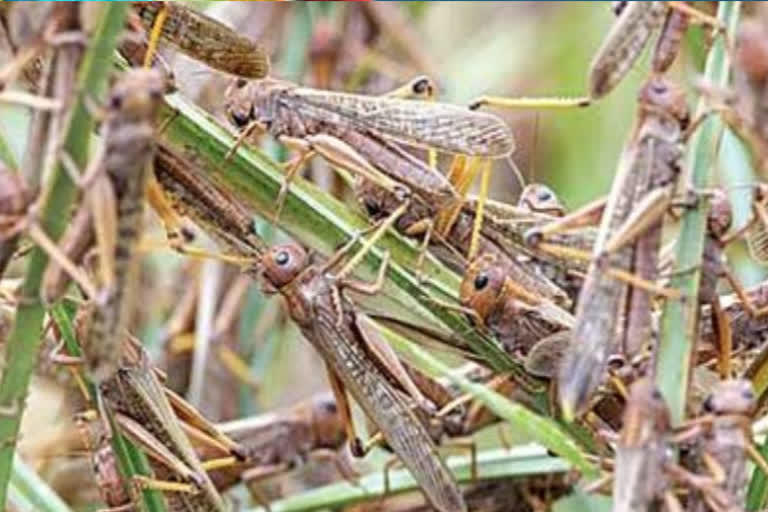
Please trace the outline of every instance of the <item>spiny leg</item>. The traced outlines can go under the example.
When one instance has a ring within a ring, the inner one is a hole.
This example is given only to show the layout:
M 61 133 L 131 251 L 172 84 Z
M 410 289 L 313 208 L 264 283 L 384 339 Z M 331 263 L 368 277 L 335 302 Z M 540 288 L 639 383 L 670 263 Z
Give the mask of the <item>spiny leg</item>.
M 371 237 L 364 241 L 360 250 L 334 275 L 334 280 L 338 282 L 344 282 L 345 286 L 353 288 L 362 293 L 366 293 L 366 287 L 353 284 L 352 281 L 347 280 L 347 276 L 355 269 L 370 250 L 386 232 L 407 209 L 409 205 L 409 202 L 404 202 L 396 209 L 383 221 L 378 225 Z M 380 288 L 381 284 L 374 284 L 367 293 L 377 293 L 376 285 Z M 386 266 L 383 262 L 379 270 L 379 275 L 386 271 Z M 387 255 L 384 259 L 388 259 Z
M 488 106 L 493 107 L 515 109 L 556 109 L 579 108 L 588 107 L 591 103 L 591 99 L 587 97 L 523 97 L 515 98 L 485 95 L 477 98 L 471 101 L 469 105 L 469 110 L 476 110 Z
M 490 180 L 491 162 L 487 160 L 482 167 L 481 180 L 481 186 L 477 208 L 475 215 L 474 223 L 468 256 L 469 261 L 474 259 L 477 253 L 479 243 L 479 239 L 481 230 L 486 199 L 487 199 Z

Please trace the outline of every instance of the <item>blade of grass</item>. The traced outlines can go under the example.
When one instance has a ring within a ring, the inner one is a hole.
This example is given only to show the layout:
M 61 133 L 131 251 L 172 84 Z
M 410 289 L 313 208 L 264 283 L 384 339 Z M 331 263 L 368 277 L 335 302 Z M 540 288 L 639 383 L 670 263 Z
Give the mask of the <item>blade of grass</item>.
M 594 494 L 586 494 L 582 491 L 578 490 L 574 493 L 562 498 L 555 503 L 553 508 L 553 512 L 611 512 L 613 505 L 611 498 Z
M 7 136 L 2 126 L 0 126 L 0 161 L 4 162 L 6 166 L 12 169 L 17 169 L 18 165 L 14 156 L 11 148 L 6 139 Z
M 41 479 L 37 473 L 27 466 L 21 458 L 17 455 L 13 460 L 12 472 L 10 484 L 14 490 L 13 492 L 23 499 L 29 507 L 25 510 L 44 512 L 70 512 L 71 510 L 63 500 Z
M 298 512 L 322 509 L 335 509 L 363 501 L 371 501 L 382 498 L 384 491 L 384 472 L 376 472 L 360 478 L 357 485 L 345 481 L 314 489 L 270 503 L 270 511 L 275 512 Z M 567 472 L 570 465 L 561 459 L 548 455 L 545 450 L 538 446 L 521 446 L 508 451 L 500 449 L 484 451 L 477 454 L 478 479 L 483 480 Z M 389 496 L 419 489 L 416 482 L 407 470 L 389 471 L 390 485 Z M 448 458 L 447 463 L 459 482 L 472 482 L 471 458 L 467 456 Z M 264 512 L 265 508 L 259 507 L 248 512 Z
M 7 364 L 0 381 L 0 409 L 10 412 L 0 422 L 0 509 L 5 507 L 8 485 L 17 438 L 31 374 L 34 367 L 43 337 L 41 335 L 44 310 L 39 298 L 39 291 L 43 273 L 47 263 L 47 256 L 41 249 L 35 248 L 30 255 L 26 273 L 21 289 L 19 304 L 14 326 L 7 343 Z M 100 98 L 107 85 L 107 76 L 111 67 L 104 64 L 110 61 L 123 25 L 123 21 L 129 5 L 117 2 L 103 4 L 95 31 L 82 60 L 78 74 L 77 96 L 75 100 L 63 147 L 82 170 L 87 166 L 89 136 L 93 131 L 94 121 L 86 108 L 86 98 Z M 43 209 L 40 218 L 41 227 L 52 239 L 58 240 L 67 225 L 67 217 L 64 213 L 69 211 L 76 192 L 74 185 L 64 170 L 57 166 L 44 193 Z
M 708 209 L 708 201 L 699 201 L 697 206 L 688 210 L 683 214 L 674 269 L 678 274 L 670 281 L 670 286 L 680 290 L 688 300 L 682 301 L 667 300 L 661 319 L 660 340 L 655 373 L 657 384 L 670 408 L 672 424 L 679 425 L 683 420 L 693 352 L 698 324 L 698 297 L 700 273 Z M 701 125 L 692 138 L 687 155 L 691 176 L 690 185 L 696 189 L 704 189 L 708 184 L 710 170 L 715 165 L 723 124 L 717 116 L 710 116 Z M 704 77 L 707 82 L 724 87 L 728 84 L 729 62 L 723 38 L 718 38 L 712 46 L 706 61 Z M 717 18 L 727 28 L 729 36 L 733 35 L 739 16 L 740 2 L 719 2 Z M 706 100 L 701 97 L 696 110 L 697 117 L 707 109 Z
M 768 500 L 768 476 L 756 466 L 749 483 L 746 502 L 746 510 L 750 512 L 762 510 Z M 768 458 L 768 437 L 758 449 L 763 458 Z
M 122 435 L 116 425 L 111 421 L 112 441 L 112 448 L 117 459 L 119 471 L 125 482 L 129 482 L 134 475 L 152 476 L 152 471 L 144 454 L 132 443 Z M 69 355 L 76 357 L 83 356 L 76 338 L 73 320 L 76 309 L 75 305 L 60 301 L 51 308 L 50 314 L 58 329 L 64 341 L 64 345 Z M 144 504 L 147 512 L 166 512 L 165 503 L 159 491 L 144 489 L 142 491 Z M 82 375 L 90 397 L 96 397 L 96 388 L 86 375 Z
M 422 270 L 430 277 L 426 286 L 404 269 L 415 268 L 419 252 L 416 244 L 392 233 L 385 236 L 367 256 L 360 270 L 366 273 L 358 277 L 372 278 L 383 258 L 383 249 L 390 253 L 393 263 L 389 268 L 383 294 L 375 298 L 380 303 L 386 299 L 397 312 L 418 323 L 435 322 L 448 328 L 450 332 L 462 333 L 471 348 L 498 371 L 518 367 L 501 348 L 499 343 L 481 335 L 459 314 L 437 303 L 433 299 L 448 300 L 458 304 L 457 293 L 460 278 L 428 254 Z M 234 145 L 234 137 L 207 114 L 177 94 L 166 97 L 167 104 L 173 111 L 166 114 L 176 116 L 168 125 L 162 136 L 165 143 L 182 151 L 220 182 L 233 191 L 261 216 L 270 220 L 283 178 L 279 165 L 258 151 L 241 147 L 224 166 L 225 153 Z M 304 180 L 296 179 L 291 184 L 278 225 L 302 243 L 323 254 L 331 254 L 340 246 L 369 225 L 367 221 L 348 207 Z

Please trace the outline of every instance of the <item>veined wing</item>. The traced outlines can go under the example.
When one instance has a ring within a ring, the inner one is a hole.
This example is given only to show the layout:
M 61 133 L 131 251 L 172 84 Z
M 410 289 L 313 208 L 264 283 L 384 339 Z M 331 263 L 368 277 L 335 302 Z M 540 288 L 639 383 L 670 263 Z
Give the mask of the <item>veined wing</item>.
M 371 358 L 363 346 L 362 335 L 355 331 L 353 313 L 345 311 L 345 321 L 338 327 L 336 312 L 324 307 L 315 306 L 312 326 L 304 329 L 304 334 L 343 382 L 359 404 L 384 435 L 385 439 L 413 475 L 433 505 L 441 511 L 466 511 L 466 505 L 453 477 L 438 454 L 433 441 L 402 396 L 393 388 L 384 372 Z
M 489 113 L 472 111 L 460 106 L 434 102 L 321 91 L 307 88 L 297 88 L 292 91 L 298 101 L 306 107 L 301 110 L 302 115 L 319 121 L 342 120 L 358 129 L 370 131 L 384 138 L 414 147 L 431 148 L 447 153 L 492 158 L 500 158 L 510 155 L 515 149 L 514 139 L 508 126 L 499 118 Z

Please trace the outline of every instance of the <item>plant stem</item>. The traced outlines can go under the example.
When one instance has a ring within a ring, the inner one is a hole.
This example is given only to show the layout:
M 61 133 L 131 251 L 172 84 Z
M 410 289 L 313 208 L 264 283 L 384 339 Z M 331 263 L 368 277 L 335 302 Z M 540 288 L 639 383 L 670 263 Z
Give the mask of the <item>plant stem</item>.
M 670 281 L 670 287 L 680 290 L 686 300 L 667 300 L 661 318 L 660 339 L 655 372 L 657 385 L 669 405 L 673 425 L 680 425 L 684 419 L 686 399 L 692 360 L 698 329 L 700 267 L 705 239 L 706 222 L 709 206 L 707 201 L 699 201 L 697 205 L 683 214 L 677 248 L 674 272 L 680 272 Z M 704 189 L 708 184 L 710 169 L 715 165 L 723 123 L 718 117 L 711 116 L 701 124 L 690 144 L 687 158 L 691 174 L 690 185 L 695 189 Z M 726 87 L 729 74 L 729 62 L 724 41 L 721 37 L 716 40 L 707 57 L 704 76 L 707 81 L 718 86 Z M 719 2 L 717 17 L 727 29 L 729 35 L 733 35 L 739 16 L 740 2 Z M 707 107 L 705 99 L 700 97 L 696 111 L 697 116 L 703 115 Z

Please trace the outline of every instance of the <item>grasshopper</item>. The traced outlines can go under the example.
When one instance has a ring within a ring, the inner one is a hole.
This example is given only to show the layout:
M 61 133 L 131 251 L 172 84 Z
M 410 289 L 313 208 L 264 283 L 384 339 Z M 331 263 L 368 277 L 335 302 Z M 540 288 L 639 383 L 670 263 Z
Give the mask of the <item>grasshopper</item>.
M 606 204 L 587 277 L 579 298 L 571 345 L 561 366 L 560 381 L 560 401 L 566 418 L 582 412 L 587 401 L 602 379 L 610 355 L 622 349 L 627 355 L 636 353 L 639 347 L 650 339 L 651 312 L 649 291 L 655 289 L 651 283 L 656 277 L 662 218 L 670 203 L 675 180 L 678 176 L 688 112 L 683 92 L 662 79 L 650 79 L 640 91 L 638 119 L 624 150 L 610 196 Z M 604 271 L 609 267 L 639 274 L 632 280 L 621 280 Z
M 146 353 L 135 338 L 125 336 L 120 345 L 120 365 L 117 371 L 98 386 L 99 409 L 103 411 L 99 424 L 88 428 L 105 432 L 108 441 L 112 439 L 111 428 L 104 423 L 104 413 L 109 413 L 120 432 L 138 444 L 148 455 L 157 480 L 137 477 L 131 490 L 144 486 L 167 492 L 165 496 L 172 510 L 225 510 L 221 499 L 204 470 L 209 464 L 216 468 L 245 458 L 244 452 L 238 444 L 223 434 L 180 397 L 162 385 L 160 372 L 150 364 Z M 95 305 L 88 302 L 79 312 L 77 323 L 77 337 L 83 340 L 83 351 L 88 354 L 88 330 Z M 201 463 L 189 440 L 194 440 L 196 445 L 220 456 L 219 460 L 211 460 Z M 93 411 L 80 414 L 77 419 L 86 419 Z M 101 459 L 104 454 L 93 454 Z
M 571 314 L 549 301 L 542 301 L 532 297 L 513 280 L 508 277 L 504 266 L 499 264 L 492 255 L 485 254 L 475 259 L 463 278 L 460 289 L 461 304 L 475 312 L 474 320 L 481 322 L 481 326 L 489 329 L 502 343 L 507 352 L 525 357 L 536 344 L 551 336 L 564 331 L 569 331 L 575 324 L 575 319 Z
M 680 49 L 682 37 L 690 21 L 694 20 L 713 27 L 718 31 L 722 31 L 722 25 L 718 20 L 689 6 L 686 2 L 661 1 L 639 2 L 619 2 L 614 11 L 618 18 L 604 39 L 603 43 L 590 64 L 588 86 L 590 97 L 595 99 L 605 96 L 618 84 L 629 71 L 641 54 L 652 34 L 658 30 L 660 34 L 651 57 L 652 74 L 661 74 L 666 72 L 673 62 Z
M 212 471 L 211 477 L 219 489 L 228 487 L 242 480 L 248 482 L 259 480 L 288 470 L 312 458 L 328 458 L 336 462 L 341 466 L 338 451 L 346 441 L 346 432 L 332 393 L 326 392 L 314 395 L 308 399 L 284 409 L 257 416 L 235 420 L 217 425 L 220 431 L 240 444 L 246 457 L 246 461 L 233 467 Z M 344 475 L 346 470 L 342 468 L 341 474 Z
M 543 184 L 531 184 L 524 187 L 516 207 L 489 201 L 482 233 L 502 247 L 507 254 L 516 255 L 516 259 L 531 269 L 533 273 L 543 275 L 565 292 L 572 302 L 577 298 L 588 265 L 578 258 L 564 257 L 554 252 L 546 250 L 549 244 L 574 248 L 583 251 L 591 251 L 597 234 L 596 229 L 592 225 L 583 226 L 554 234 L 549 233 L 545 238 L 542 228 L 550 231 L 559 224 L 559 219 L 565 216 L 565 210 L 554 192 Z
M 125 359 L 124 363 L 111 378 L 100 384 L 100 390 L 105 404 L 114 414 L 116 423 L 122 432 L 141 445 L 153 461 L 155 476 L 160 482 L 147 481 L 146 485 L 167 489 L 166 499 L 172 510 L 225 511 L 226 507 L 200 462 L 186 434 L 181 428 L 162 387 L 144 352 L 140 349 Z M 166 485 L 177 481 L 181 486 Z
M 203 196 L 195 199 L 185 213 L 212 233 L 229 249 L 242 256 L 240 263 L 251 261 L 250 274 L 255 273 L 263 277 L 267 291 L 280 292 L 286 299 L 290 313 L 305 335 L 327 361 L 335 391 L 345 385 L 382 431 L 397 453 L 417 477 L 432 502 L 442 510 L 462 510 L 464 506 L 452 477 L 436 454 L 434 445 L 404 400 L 392 386 L 391 381 L 400 382 L 423 407 L 431 407 L 405 376 L 402 369 L 387 370 L 395 357 L 381 341 L 368 342 L 372 329 L 366 316 L 356 311 L 348 300 L 341 295 L 341 288 L 348 287 L 360 291 L 375 292 L 375 287 L 366 287 L 354 281 L 332 279 L 327 273 L 339 262 L 339 255 L 323 267 L 308 264 L 305 252 L 296 245 L 279 246 L 265 251 L 263 242 L 252 230 L 250 219 L 245 233 L 254 241 L 246 243 L 238 239 L 243 233 L 242 229 L 222 237 L 218 231 L 228 234 L 223 226 L 238 226 L 233 220 L 234 207 L 220 208 L 227 203 L 212 203 Z M 158 183 L 170 190 L 176 190 L 178 197 L 196 197 L 190 179 L 182 179 L 170 170 L 166 179 L 158 173 Z M 356 453 L 361 454 L 360 442 L 350 432 L 348 404 L 340 409 L 348 429 L 347 434 Z M 337 404 L 347 404 L 345 395 L 337 391 Z M 253 265 L 254 256 L 260 256 L 259 264 Z M 367 348 L 372 342 L 377 344 L 376 350 Z M 176 166 L 176 172 L 184 168 Z
M 95 309 L 90 334 L 88 361 L 88 373 L 98 383 L 113 375 L 118 366 L 120 339 L 124 336 L 136 304 L 135 287 L 137 283 L 138 257 L 137 246 L 141 232 L 145 188 L 151 174 L 152 157 L 154 150 L 154 117 L 159 108 L 164 89 L 163 77 L 155 70 L 129 70 L 114 86 L 110 94 L 109 111 L 105 128 L 105 158 L 103 162 L 106 178 L 95 183 L 100 184 L 98 192 L 114 193 L 115 206 L 107 205 L 104 211 L 112 226 L 96 225 L 96 237 L 103 245 L 103 284 L 107 291 L 106 304 Z M 93 201 L 98 199 L 92 194 Z
M 347 401 L 343 389 L 348 389 L 367 414 L 381 430 L 385 439 L 419 483 L 431 503 L 439 510 L 447 511 L 466 510 L 466 506 L 456 483 L 444 463 L 439 457 L 434 443 L 407 403 L 391 383 L 398 382 L 416 398 L 421 394 L 412 390 L 412 383 L 402 373 L 399 378 L 392 364 L 394 354 L 388 356 L 383 341 L 375 338 L 376 334 L 367 320 L 342 293 L 343 288 L 372 294 L 380 285 L 380 280 L 372 286 L 339 277 L 344 275 L 344 268 L 335 277 L 329 273 L 342 260 L 342 250 L 322 266 L 310 264 L 304 250 L 295 245 L 275 246 L 263 255 L 258 269 L 267 291 L 275 290 L 283 296 L 293 319 L 300 328 L 305 337 L 321 354 L 327 363 L 333 389 L 342 414 L 349 418 Z M 353 443 L 353 453 L 363 453 L 358 441 L 351 428 L 347 436 Z M 426 403 L 423 396 L 415 400 Z
M 266 78 L 270 67 L 269 57 L 264 48 L 222 23 L 196 10 L 181 4 L 170 2 L 133 2 L 137 22 L 149 30 L 160 24 L 159 33 L 160 40 L 187 55 L 217 70 L 250 79 Z M 150 39 L 150 49 L 155 44 Z
M 194 164 L 165 146 L 160 146 L 155 159 L 155 176 L 162 192 L 177 215 L 190 218 L 216 241 L 236 254 L 253 257 L 259 256 L 267 247 L 256 231 L 251 213 L 225 189 L 215 184 L 196 168 Z M 173 211 L 159 213 L 165 224 L 171 246 L 183 252 L 190 252 L 188 248 L 184 248 L 182 230 L 179 220 Z
M 616 447 L 613 494 L 614 512 L 636 512 L 648 510 L 652 502 L 663 493 L 665 485 L 662 472 L 667 456 L 667 442 L 665 437 L 669 429 L 669 414 L 663 398 L 650 379 L 644 378 L 633 383 L 623 417 L 623 427 Z
M 414 148 L 432 149 L 451 154 L 461 154 L 486 159 L 506 158 L 514 151 L 514 140 L 508 127 L 497 117 L 483 113 L 471 112 L 453 105 L 383 96 L 369 96 L 341 93 L 303 88 L 289 82 L 277 80 L 264 80 L 252 82 L 237 79 L 226 92 L 226 110 L 234 125 L 248 133 L 254 127 L 262 127 L 279 140 L 298 150 L 300 154 L 288 168 L 286 184 L 308 158 L 316 152 L 333 164 L 375 183 L 391 193 L 402 195 L 412 193 L 433 205 L 455 205 L 458 199 L 450 184 L 395 145 L 400 144 Z
M 86 449 L 90 454 L 91 464 L 98 489 L 105 504 L 109 507 L 109 511 L 130 510 L 134 509 L 131 497 L 124 486 L 110 441 L 110 437 L 103 422 L 93 419 L 97 416 L 83 413 L 76 416 L 75 422 L 85 443 Z
M 693 420 L 694 425 L 687 435 L 699 435 L 697 445 L 702 470 L 712 474 L 719 487 L 722 492 L 702 496 L 694 495 L 688 509 L 698 512 L 703 512 L 711 506 L 716 510 L 744 510 L 748 476 L 747 465 L 747 455 L 753 456 L 764 472 L 766 465 L 753 446 L 751 430 L 751 420 L 756 408 L 756 398 L 749 380 L 733 379 L 718 383 L 704 404 L 705 416 Z

